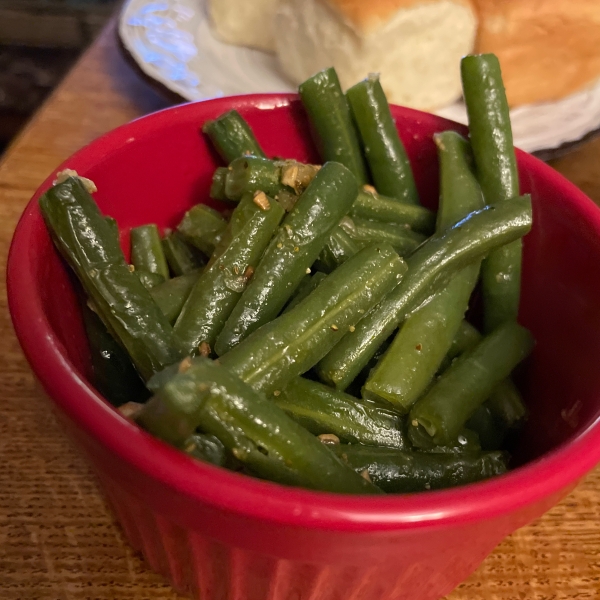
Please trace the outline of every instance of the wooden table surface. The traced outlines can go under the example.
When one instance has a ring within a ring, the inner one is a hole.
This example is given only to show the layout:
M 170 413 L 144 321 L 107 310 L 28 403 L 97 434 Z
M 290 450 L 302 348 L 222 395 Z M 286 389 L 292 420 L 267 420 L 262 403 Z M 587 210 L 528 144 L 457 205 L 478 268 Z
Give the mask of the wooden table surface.
M 100 496 L 86 463 L 68 442 L 54 418 L 48 403 L 40 394 L 12 331 L 4 287 L 1 294 L 0 333 L 0 586 L 0 600 L 101 600 L 152 599 L 173 600 L 179 597 L 130 550 Z M 80 147 L 105 132 L 136 117 L 167 105 L 125 62 L 118 51 L 113 28 L 107 28 L 6 153 L 0 165 L 0 235 L 1 269 L 5 269 L 5 256 L 19 215 L 37 187 L 59 163 Z M 447 600 L 563 600 L 600 598 L 600 467 L 563 502 L 539 520 L 508 538 L 489 556 L 474 575 L 449 596 Z M 600 137 L 552 164 L 600 204 Z

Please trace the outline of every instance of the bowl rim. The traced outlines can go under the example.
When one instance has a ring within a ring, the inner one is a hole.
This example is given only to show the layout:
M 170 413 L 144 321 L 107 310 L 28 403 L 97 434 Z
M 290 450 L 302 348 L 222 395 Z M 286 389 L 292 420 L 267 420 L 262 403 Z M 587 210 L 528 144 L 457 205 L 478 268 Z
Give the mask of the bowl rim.
M 289 106 L 299 98 L 296 94 L 253 94 L 218 98 L 168 108 L 139 118 L 110 131 L 81 149 L 66 160 L 43 182 L 25 208 L 14 233 L 7 264 L 7 291 L 9 308 L 18 340 L 36 376 L 49 396 L 79 428 L 147 476 L 196 501 L 259 520 L 313 529 L 348 531 L 385 531 L 470 523 L 510 513 L 569 489 L 600 461 L 600 418 L 573 440 L 563 443 L 540 457 L 501 476 L 466 486 L 424 493 L 381 496 L 350 496 L 292 488 L 234 473 L 193 459 L 143 431 L 115 411 L 87 381 L 78 374 L 46 318 L 34 275 L 35 258 L 29 250 L 34 241 L 34 225 L 41 217 L 36 200 L 51 184 L 56 172 L 77 163 L 79 169 L 97 162 L 98 157 L 124 145 L 133 137 L 149 135 L 179 115 L 193 111 L 199 119 L 213 118 L 227 110 L 249 107 L 267 110 Z M 600 210 L 584 193 L 558 173 L 534 157 L 518 150 L 519 163 L 542 173 L 564 192 L 565 200 L 591 223 L 600 237 Z M 432 120 L 466 132 L 463 126 L 431 114 L 393 105 L 393 114 L 422 121 Z M 211 486 L 203 486 L 206 477 L 210 478 Z M 90 162 L 90 149 L 96 158 Z

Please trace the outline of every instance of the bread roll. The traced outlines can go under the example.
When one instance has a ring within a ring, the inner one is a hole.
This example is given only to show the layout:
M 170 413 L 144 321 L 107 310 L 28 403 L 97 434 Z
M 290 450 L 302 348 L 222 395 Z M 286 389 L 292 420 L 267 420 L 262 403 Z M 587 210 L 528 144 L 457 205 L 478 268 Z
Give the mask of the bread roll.
M 600 0 L 476 0 L 480 21 L 477 52 L 494 52 L 500 61 L 509 104 L 513 106 L 538 102 L 556 100 L 578 91 L 596 82 L 600 76 Z
M 281 68 L 297 85 L 316 72 L 332 65 L 336 68 L 344 90 L 362 79 L 370 72 L 380 72 L 382 85 L 390 102 L 427 110 L 445 106 L 461 97 L 460 58 L 473 50 L 477 24 L 476 15 L 470 0 L 281 0 L 275 18 L 276 48 Z
M 272 52 L 274 51 L 273 19 L 278 0 L 209 0 L 208 5 L 210 16 L 217 36 L 223 41 L 234 45 L 249 46 Z

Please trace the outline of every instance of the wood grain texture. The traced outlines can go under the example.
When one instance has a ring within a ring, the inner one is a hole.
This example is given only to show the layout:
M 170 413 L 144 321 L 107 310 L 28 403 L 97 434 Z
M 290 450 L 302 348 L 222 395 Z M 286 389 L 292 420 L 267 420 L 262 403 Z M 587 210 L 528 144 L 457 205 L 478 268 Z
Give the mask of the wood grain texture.
M 179 598 L 160 577 L 150 572 L 141 559 L 129 549 L 98 491 L 87 465 L 65 438 L 46 401 L 38 390 L 13 333 L 6 307 L 5 287 L 0 297 L 0 351 L 3 359 L 0 380 L 0 596 L 1 600 L 175 600 Z M 36 188 L 59 163 L 83 145 L 108 130 L 145 113 L 164 107 L 166 103 L 128 67 L 119 54 L 112 27 L 105 31 L 10 148 L 0 166 L 0 218 L 1 286 L 5 280 L 5 259 L 10 239 L 19 215 Z M 515 533 L 501 544 L 472 577 L 449 596 L 447 600 L 590 600 L 600 598 L 600 469 L 595 470 L 567 499 L 537 522 Z M 553 163 L 600 204 L 600 140 L 589 142 L 573 154 Z

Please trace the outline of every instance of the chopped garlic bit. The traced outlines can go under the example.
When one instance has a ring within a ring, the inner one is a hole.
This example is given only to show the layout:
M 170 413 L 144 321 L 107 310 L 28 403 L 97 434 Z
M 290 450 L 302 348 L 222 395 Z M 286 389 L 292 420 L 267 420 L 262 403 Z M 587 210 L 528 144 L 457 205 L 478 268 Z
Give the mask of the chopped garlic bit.
M 338 326 L 334 324 L 333 325 L 332 323 L 331 328 L 333 331 L 338 331 Z
M 340 444 L 340 440 L 339 437 L 334 434 L 322 434 L 316 437 L 323 443 L 328 444 Z
M 190 368 L 192 364 L 192 360 L 190 356 L 185 357 L 180 363 L 178 367 L 178 373 L 184 373 Z
M 129 264 L 128 267 L 128 268 L 130 272 L 134 272 L 135 270 L 135 266 L 133 264 Z
M 311 269 L 309 268 L 307 268 L 305 272 L 307 273 L 305 274 L 309 274 L 311 273 Z
M 352 332 L 354 332 L 356 328 L 355 327 L 354 325 L 350 325 L 349 327 L 349 331 Z
M 254 194 L 253 201 L 261 210 L 266 211 L 271 208 L 269 200 L 265 193 L 261 191 L 256 191 Z
M 367 184 L 363 185 L 363 191 L 373 194 L 376 194 L 376 190 L 374 186 Z
M 64 182 L 71 177 L 75 177 L 79 179 L 85 188 L 88 193 L 95 193 L 97 190 L 95 183 L 90 179 L 79 176 L 75 170 L 69 169 L 65 169 L 62 171 L 58 172 L 56 178 L 53 182 L 53 186 Z
M 276 390 L 273 393 L 273 395 L 276 397 L 280 396 L 281 392 L 282 391 Z
M 415 427 L 416 427 L 420 424 L 419 423 L 417 419 L 413 419 L 411 422 L 411 425 Z
M 249 265 L 245 270 L 243 274 L 243 277 L 248 280 L 252 277 L 254 273 L 254 269 L 253 267 Z
M 201 356 L 206 357 L 210 356 L 211 352 L 211 348 L 209 344 L 205 341 L 203 341 L 199 346 L 199 352 Z
M 367 469 L 364 469 L 360 474 L 365 480 L 372 483 L 372 481 L 369 474 Z

